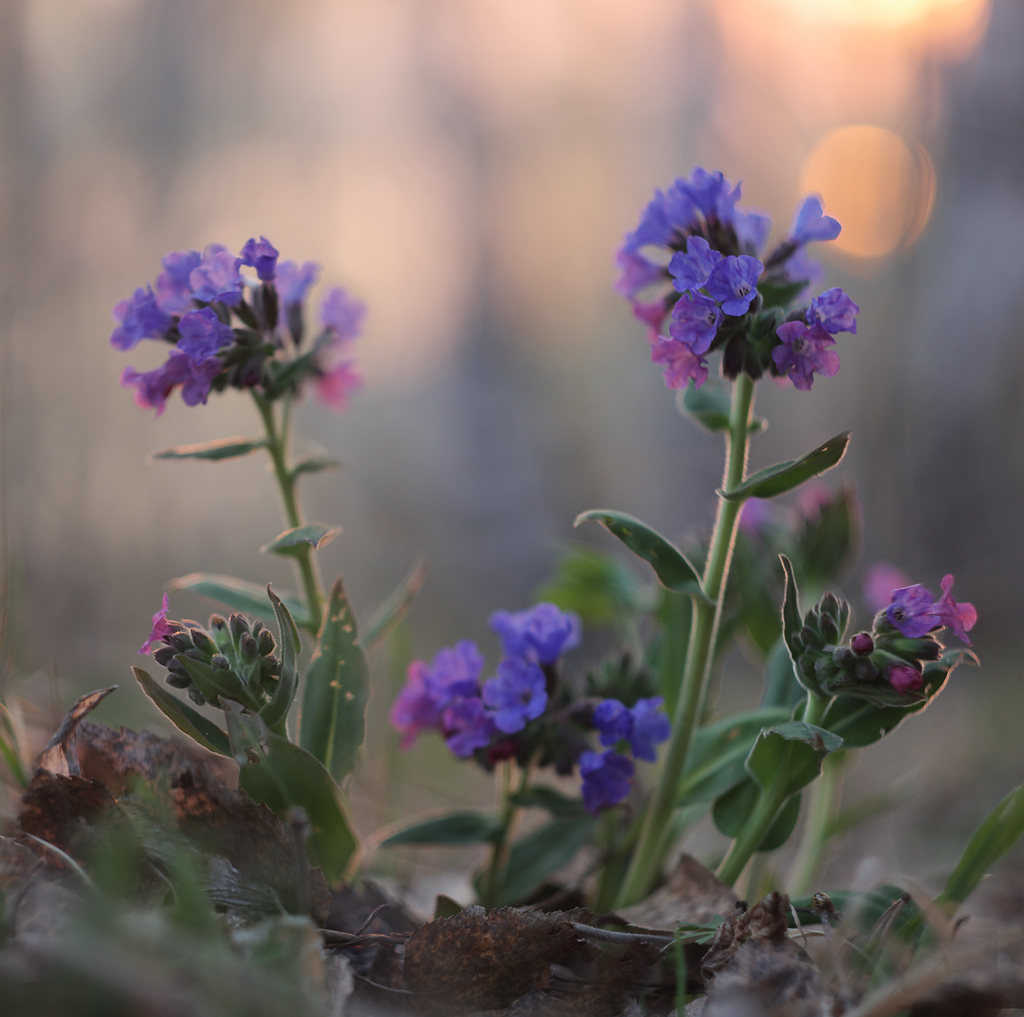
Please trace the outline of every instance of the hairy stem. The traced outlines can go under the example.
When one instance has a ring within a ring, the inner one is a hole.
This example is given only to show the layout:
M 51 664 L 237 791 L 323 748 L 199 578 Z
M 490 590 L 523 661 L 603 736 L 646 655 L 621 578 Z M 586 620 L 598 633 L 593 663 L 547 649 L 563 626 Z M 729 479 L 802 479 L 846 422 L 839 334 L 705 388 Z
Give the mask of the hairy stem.
M 648 804 L 638 844 L 617 901 L 617 906 L 626 906 L 643 898 L 658 877 L 667 844 L 665 834 L 677 803 L 679 782 L 684 770 L 699 712 L 713 668 L 713 649 L 719 626 L 741 503 L 720 499 L 702 584 L 707 601 L 694 597 L 691 633 L 679 695 L 673 719 L 673 732 L 656 787 Z M 734 384 L 729 425 L 723 491 L 735 490 L 744 480 L 749 442 L 749 427 L 754 397 L 754 381 L 748 376 L 740 373 Z

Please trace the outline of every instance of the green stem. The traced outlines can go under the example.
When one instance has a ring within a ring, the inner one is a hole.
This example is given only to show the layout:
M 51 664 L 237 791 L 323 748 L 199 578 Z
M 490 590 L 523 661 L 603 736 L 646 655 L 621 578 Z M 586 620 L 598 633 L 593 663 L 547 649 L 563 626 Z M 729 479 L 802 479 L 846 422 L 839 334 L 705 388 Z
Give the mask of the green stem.
M 626 906 L 643 898 L 657 879 L 666 848 L 665 833 L 677 802 L 679 780 L 684 771 L 700 707 L 713 667 L 713 649 L 719 626 L 741 503 L 720 499 L 702 584 L 707 600 L 694 598 L 691 631 L 680 691 L 673 719 L 673 733 L 656 788 L 648 804 L 638 844 L 617 901 L 617 907 Z M 729 492 L 739 486 L 744 479 L 748 450 L 750 421 L 754 397 L 754 381 L 742 372 L 734 383 L 722 490 Z
M 813 785 L 809 792 L 807 814 L 798 851 L 791 868 L 788 883 L 791 896 L 800 896 L 811 891 L 821 869 L 821 861 L 841 788 L 846 753 L 839 752 L 828 756 L 823 760 L 821 776 Z
M 286 519 L 291 529 L 303 525 L 302 515 L 297 493 L 296 478 L 289 465 L 289 436 L 290 400 L 285 400 L 279 427 L 275 416 L 272 402 L 253 392 L 253 397 L 263 421 L 268 450 L 281 496 Z M 304 593 L 307 611 L 307 619 L 295 619 L 298 625 L 315 635 L 318 631 L 323 605 L 323 593 L 311 545 L 304 543 L 295 548 L 292 556 Z
M 508 760 L 502 768 L 502 809 L 499 824 L 499 832 L 483 882 L 482 904 L 489 910 L 498 906 L 499 895 L 515 832 L 522 809 L 513 802 L 513 795 L 521 793 L 528 788 L 533 768 L 533 760 L 522 771 L 518 785 L 513 792 L 514 760 Z

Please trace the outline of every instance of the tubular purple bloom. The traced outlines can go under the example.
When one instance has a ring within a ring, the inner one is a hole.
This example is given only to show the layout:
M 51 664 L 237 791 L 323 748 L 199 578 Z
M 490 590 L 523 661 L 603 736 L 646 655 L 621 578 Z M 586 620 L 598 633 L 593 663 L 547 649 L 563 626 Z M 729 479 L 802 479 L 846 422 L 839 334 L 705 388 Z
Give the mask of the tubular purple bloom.
M 835 344 L 835 339 L 817 325 L 809 327 L 801 321 L 783 323 L 777 330 L 777 334 L 782 341 L 782 345 L 776 346 L 772 351 L 772 358 L 780 372 L 788 375 L 797 389 L 805 391 L 811 390 L 814 372 L 826 377 L 832 377 L 840 367 L 838 355 L 828 347 Z
M 561 654 L 579 645 L 581 637 L 581 623 L 578 615 L 573 612 L 563 612 L 554 604 L 541 602 L 528 609 L 514 613 L 503 610 L 496 611 L 489 617 L 489 627 L 500 637 L 507 655 L 543 664 L 553 664 Z
M 138 650 L 138 654 L 151 654 L 153 644 L 161 641 L 173 631 L 167 621 L 167 615 L 169 611 L 169 599 L 168 594 L 164 593 L 162 599 L 162 605 L 160 610 L 152 616 L 152 628 L 149 637 Z
M 898 665 L 888 668 L 888 679 L 893 688 L 900 692 L 915 691 L 922 687 L 923 681 L 922 673 L 910 665 Z
M 258 241 L 254 238 L 250 238 L 242 248 L 239 260 L 241 264 L 255 268 L 259 279 L 264 282 L 269 282 L 275 280 L 275 272 L 280 252 L 262 235 Z
M 362 322 L 366 310 L 365 305 L 352 299 L 342 287 L 333 287 L 328 293 L 322 306 L 321 319 L 323 326 L 333 332 L 335 342 L 339 344 L 355 338 L 361 331 Z
M 468 758 L 478 749 L 487 746 L 498 730 L 491 715 L 486 711 L 483 701 L 478 697 L 456 699 L 444 712 L 442 723 L 446 744 L 453 754 L 460 758 Z
M 483 702 L 494 711 L 493 719 L 498 730 L 510 734 L 522 730 L 528 721 L 535 719 L 544 712 L 548 700 L 544 674 L 537 665 L 520 657 L 510 657 L 499 664 L 496 677 L 490 679 L 483 684 Z
M 756 285 L 764 267 L 760 261 L 747 255 L 725 257 L 715 265 L 708 280 L 707 287 L 709 295 L 721 303 L 722 312 L 731 316 L 739 316 L 746 313 L 757 292 Z
M 389 709 L 389 720 L 393 728 L 402 735 L 400 745 L 404 750 L 411 746 L 421 731 L 434 727 L 439 721 L 441 712 L 437 707 L 437 698 L 426 686 L 425 679 L 430 670 L 423 661 L 416 660 L 410 663 L 407 670 L 407 682 Z
M 708 378 L 708 366 L 703 357 L 695 353 L 684 343 L 675 339 L 661 336 L 651 345 L 651 362 L 664 365 L 663 378 L 668 387 L 674 389 L 684 389 L 689 381 L 693 380 L 698 389 Z
M 626 298 L 632 298 L 638 293 L 657 283 L 665 281 L 666 271 L 663 267 L 649 260 L 639 253 L 624 247 L 617 252 L 616 265 L 619 270 L 619 275 L 614 285 L 615 291 Z
M 224 363 L 218 358 L 214 356 L 199 360 L 190 357 L 186 357 L 190 362 L 190 377 L 183 380 L 181 393 L 183 401 L 190 406 L 201 404 L 205 405 L 211 388 L 213 379 L 224 370 Z
M 696 224 L 698 211 L 692 200 L 683 189 L 684 182 L 677 180 L 667 193 L 657 190 L 654 197 L 644 210 L 636 230 L 627 236 L 624 249 L 637 250 L 644 246 L 667 246 L 677 234 L 681 234 Z
M 276 285 L 281 302 L 286 306 L 303 303 L 309 290 L 317 281 L 321 267 L 316 262 L 308 261 L 299 266 L 294 261 L 284 261 L 278 263 L 276 270 Z
M 615 753 L 612 748 L 599 754 L 589 750 L 583 752 L 579 758 L 579 768 L 583 781 L 581 787 L 585 808 L 595 815 L 600 809 L 614 805 L 626 798 L 630 792 L 631 779 L 635 771 L 634 763 L 626 757 Z
M 655 745 L 668 739 L 672 733 L 668 717 L 661 710 L 664 701 L 660 696 L 638 700 L 629 710 L 632 720 L 632 728 L 628 737 L 634 757 L 650 762 L 655 762 L 657 757 Z
M 815 241 L 828 241 L 836 239 L 841 231 L 841 226 L 837 220 L 823 214 L 823 209 L 819 198 L 813 195 L 804 199 L 795 217 L 790 239 L 799 244 Z
M 217 358 L 196 361 L 186 355 L 175 350 L 161 367 L 149 372 L 139 373 L 129 366 L 123 370 L 120 383 L 123 387 L 136 387 L 135 402 L 142 408 L 154 408 L 158 416 L 163 412 L 167 399 L 175 387 L 180 384 L 184 401 L 189 405 L 205 402 L 213 379 L 223 368 L 223 363 Z
M 838 286 L 823 292 L 813 299 L 806 313 L 805 319 L 808 325 L 819 324 L 827 333 L 836 334 L 843 331 L 856 334 L 857 326 L 856 316 L 859 312 L 859 306 Z
M 119 302 L 113 309 L 113 317 L 119 324 L 110 337 L 110 344 L 122 351 L 133 348 L 142 338 L 160 338 L 172 327 L 172 320 L 169 314 L 160 307 L 156 296 L 150 286 L 146 285 L 135 290 L 131 298 Z
M 771 229 L 772 222 L 770 217 L 766 215 L 752 212 L 743 212 L 736 210 L 732 213 L 731 221 L 741 245 L 750 251 L 759 252 L 767 239 Z
M 161 309 L 171 314 L 179 314 L 193 308 L 192 291 L 190 280 L 191 273 L 201 262 L 202 256 L 198 251 L 189 250 L 178 252 L 172 252 L 162 259 L 164 270 L 156 279 L 157 301 Z
M 230 327 L 222 323 L 214 311 L 209 307 L 198 310 L 190 311 L 181 316 L 178 327 L 182 336 L 177 345 L 178 351 L 198 360 L 213 356 L 217 351 L 234 342 L 234 332 Z
M 694 354 L 702 355 L 709 349 L 715 337 L 722 318 L 722 313 L 715 301 L 700 293 L 684 293 L 676 302 L 673 308 L 669 330 L 671 337 L 687 345 Z
M 698 290 L 706 284 L 713 268 L 722 258 L 721 253 L 711 248 L 707 241 L 701 237 L 692 236 L 687 239 L 686 253 L 676 252 L 672 257 L 668 265 L 668 270 L 673 279 L 675 289 L 682 293 Z
M 230 306 L 236 306 L 242 299 L 242 280 L 238 269 L 239 261 L 223 245 L 209 244 L 204 250 L 201 262 L 191 273 L 189 279 L 194 298 L 209 303 L 220 301 Z
M 696 206 L 706 218 L 719 218 L 723 220 L 730 220 L 734 211 L 736 203 L 740 199 L 741 186 L 732 187 L 720 171 L 709 173 L 701 167 L 697 167 L 692 171 L 690 181 L 680 180 L 675 184 Z
M 976 609 L 969 603 L 957 603 L 950 593 L 955 579 L 950 573 L 943 578 L 941 586 L 943 593 L 939 601 L 935 602 L 930 592 L 919 584 L 892 591 L 890 603 L 886 610 L 886 618 L 907 638 L 920 638 L 928 632 L 941 627 L 950 627 L 956 636 L 968 645 L 972 645 L 965 632 L 973 628 L 977 619 Z
M 592 720 L 594 728 L 598 731 L 600 744 L 607 747 L 616 745 L 620 741 L 628 737 L 632 731 L 634 721 L 631 713 L 622 702 L 616 699 L 605 699 L 595 707 Z
M 445 705 L 455 696 L 469 697 L 479 695 L 479 678 L 485 660 L 474 642 L 467 640 L 462 640 L 453 647 L 441 649 L 435 656 L 429 670 L 424 679 L 426 687 Z
M 954 583 L 954 578 L 952 574 L 947 574 L 941 582 L 942 595 L 936 607 L 938 613 L 942 619 L 944 624 L 952 629 L 955 635 L 968 645 L 972 645 L 965 632 L 973 628 L 977 620 L 977 612 L 973 605 L 967 602 L 957 603 L 953 598 L 950 592 Z
M 655 339 L 667 314 L 666 305 L 664 299 L 646 303 L 640 302 L 632 298 L 630 302 L 634 317 L 648 325 L 651 334 Z

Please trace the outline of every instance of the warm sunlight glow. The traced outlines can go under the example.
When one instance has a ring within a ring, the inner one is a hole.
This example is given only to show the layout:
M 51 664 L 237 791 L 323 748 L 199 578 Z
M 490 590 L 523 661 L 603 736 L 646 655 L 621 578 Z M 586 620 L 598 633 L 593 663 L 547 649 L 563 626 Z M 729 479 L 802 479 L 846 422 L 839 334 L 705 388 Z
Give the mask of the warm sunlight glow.
M 931 159 L 921 145 L 913 150 L 894 132 L 873 125 L 856 125 L 839 128 L 824 136 L 807 157 L 801 172 L 801 191 L 822 194 L 827 212 L 842 222 L 843 230 L 835 246 L 857 257 L 872 258 L 884 256 L 912 242 L 922 231 L 932 210 L 935 194 L 935 174 Z

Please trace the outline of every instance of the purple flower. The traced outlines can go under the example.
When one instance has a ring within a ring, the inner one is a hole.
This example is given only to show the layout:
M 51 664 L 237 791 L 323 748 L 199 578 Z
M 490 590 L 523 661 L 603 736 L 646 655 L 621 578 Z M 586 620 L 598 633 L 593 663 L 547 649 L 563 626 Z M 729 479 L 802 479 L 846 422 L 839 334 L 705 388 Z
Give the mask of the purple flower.
M 909 577 L 900 569 L 886 561 L 878 561 L 867 567 L 862 584 L 865 601 L 871 611 L 876 612 L 886 607 L 890 603 L 892 591 L 909 586 Z
M 157 298 L 151 287 L 148 285 L 143 288 L 137 288 L 130 299 L 120 301 L 113 309 L 113 317 L 119 324 L 110 337 L 110 343 L 116 348 L 123 351 L 133 348 L 142 338 L 162 338 L 165 332 L 171 328 L 172 322 L 171 316 L 159 306 Z
M 444 707 L 456 696 L 466 697 L 479 696 L 479 676 L 483 668 L 484 660 L 476 644 L 469 640 L 462 640 L 451 648 L 444 648 L 438 651 L 424 680 L 426 685 Z
M 261 236 L 258 241 L 254 238 L 250 238 L 242 248 L 239 260 L 241 264 L 255 268 L 259 279 L 264 282 L 274 281 L 279 252 L 265 237 Z
M 656 338 L 667 313 L 666 306 L 664 299 L 646 303 L 631 299 L 630 302 L 634 317 L 648 325 L 651 335 Z
M 217 356 L 197 361 L 185 354 L 174 350 L 163 366 L 153 371 L 141 373 L 129 366 L 123 370 L 120 383 L 123 387 L 136 387 L 135 403 L 142 408 L 154 408 L 158 416 L 163 412 L 167 398 L 177 385 L 182 385 L 182 399 L 188 405 L 205 404 L 213 379 L 225 368 L 223 363 Z
M 900 692 L 915 691 L 921 687 L 923 683 L 922 673 L 910 665 L 898 665 L 888 668 L 888 679 L 893 688 Z
M 823 292 L 813 299 L 806 313 L 805 319 L 808 325 L 818 324 L 827 332 L 831 334 L 842 332 L 856 333 L 857 327 L 856 316 L 859 312 L 859 306 L 838 286 Z
M 353 339 L 360 334 L 362 322 L 366 310 L 365 305 L 352 299 L 342 287 L 334 287 L 328 293 L 324 301 L 321 312 L 321 320 L 324 327 L 332 331 L 337 344 Z
M 806 281 L 809 286 L 813 286 L 823 281 L 825 277 L 825 272 L 821 265 L 807 254 L 806 248 L 801 247 L 785 261 L 784 270 L 786 279 L 791 282 Z
M 741 212 L 737 210 L 732 213 L 731 221 L 741 245 L 749 250 L 758 251 L 762 248 L 771 230 L 772 221 L 767 215 L 751 212 Z
M 839 369 L 839 359 L 836 353 L 827 347 L 834 345 L 835 340 L 817 324 L 809 327 L 801 321 L 783 323 L 776 331 L 783 343 L 772 350 L 772 357 L 780 373 L 788 374 L 797 390 L 811 390 L 814 372 L 826 377 L 832 377 Z
M 510 657 L 499 664 L 496 677 L 490 679 L 483 685 L 483 702 L 494 711 L 493 718 L 498 730 L 510 734 L 522 730 L 528 721 L 538 718 L 545 710 L 548 698 L 546 690 L 544 674 L 536 664 L 517 656 Z
M 632 298 L 639 292 L 665 279 L 665 269 L 637 252 L 623 248 L 616 253 L 616 265 L 619 270 L 619 275 L 614 285 L 616 292 L 625 297 Z
M 231 344 L 234 340 L 234 331 L 222 322 L 210 307 L 188 312 L 181 317 L 178 325 L 181 337 L 177 345 L 177 350 L 196 360 L 201 360 L 212 356 L 219 350 Z
M 656 762 L 656 752 L 655 745 L 668 739 L 671 734 L 671 727 L 667 716 L 662 712 L 663 700 L 660 696 L 638 700 L 629 711 L 632 719 L 632 729 L 628 736 L 633 756 L 650 762 Z
M 156 279 L 157 301 L 162 310 L 172 314 L 179 314 L 193 308 L 190 274 L 200 263 L 203 257 L 198 251 L 189 250 L 178 252 L 172 252 L 162 259 L 164 270 Z
M 956 636 L 968 645 L 972 645 L 965 632 L 973 628 L 977 619 L 976 609 L 969 603 L 958 603 L 952 598 L 951 591 L 954 581 L 952 574 L 947 574 L 943 579 L 941 585 L 943 593 L 939 601 L 935 602 L 930 592 L 919 584 L 892 591 L 891 602 L 886 610 L 887 619 L 907 638 L 920 638 L 930 631 L 942 627 L 950 627 Z
M 713 298 L 721 303 L 722 311 L 730 316 L 739 316 L 746 313 L 756 294 L 757 281 L 763 271 L 763 264 L 755 258 L 747 255 L 725 257 L 717 263 L 711 273 L 707 285 L 708 291 Z
M 687 239 L 686 253 L 676 252 L 672 257 L 668 265 L 668 270 L 674 281 L 674 288 L 680 292 L 697 291 L 706 284 L 713 268 L 722 258 L 721 253 L 711 248 L 707 241 L 700 237 L 692 236 Z
M 314 387 L 319 400 L 329 408 L 339 412 L 343 411 L 347 408 L 349 397 L 362 387 L 363 379 L 360 373 L 354 368 L 351 359 L 338 363 L 326 370 L 322 370 L 314 376 Z
M 827 241 L 837 239 L 842 228 L 838 221 L 831 217 L 823 215 L 822 205 L 818 197 L 811 195 L 804 200 L 797 212 L 791 234 L 791 239 L 800 245 L 812 241 Z
M 708 351 L 715 337 L 722 318 L 722 314 L 716 302 L 700 293 L 684 293 L 676 302 L 673 308 L 669 330 L 671 337 L 686 344 L 693 353 L 700 355 Z
M 138 651 L 139 654 L 150 654 L 153 644 L 161 641 L 172 633 L 171 627 L 167 621 L 167 615 L 169 611 L 169 595 L 165 593 L 162 598 L 162 605 L 160 610 L 152 616 L 152 627 L 150 635 Z
M 317 263 L 310 261 L 304 263 L 301 267 L 291 260 L 278 263 L 276 270 L 276 286 L 282 303 L 286 306 L 301 304 L 304 300 L 309 290 L 316 282 L 321 268 Z
M 563 612 L 554 604 L 541 602 L 528 609 L 514 613 L 503 610 L 496 611 L 489 617 L 489 626 L 501 639 L 507 655 L 543 664 L 553 664 L 562 653 L 579 645 L 581 637 L 581 623 L 578 615 L 573 612 Z
M 407 669 L 407 681 L 389 710 L 389 720 L 393 728 L 402 734 L 401 747 L 405 749 L 411 746 L 421 731 L 433 728 L 440 718 L 436 697 L 426 686 L 425 679 L 430 670 L 425 663 L 417 660 L 410 663 Z
M 720 170 L 710 173 L 702 168 L 698 167 L 693 170 L 689 181 L 679 180 L 676 185 L 696 206 L 706 218 L 717 217 L 724 220 L 730 220 L 740 195 L 740 184 L 733 189 Z
M 633 763 L 626 757 L 615 753 L 612 748 L 599 754 L 589 750 L 583 752 L 579 758 L 579 769 L 583 778 L 582 791 L 585 808 L 595 814 L 602 808 L 614 805 L 628 796 L 635 768 Z
M 708 378 L 708 366 L 703 357 L 694 353 L 684 342 L 662 336 L 651 344 L 651 362 L 664 365 L 663 377 L 668 388 L 683 389 L 692 378 L 698 389 Z
M 458 758 L 468 758 L 478 749 L 486 746 L 497 732 L 493 717 L 486 711 L 483 701 L 478 697 L 456 699 L 444 712 L 442 724 L 447 746 Z
M 242 280 L 238 269 L 239 261 L 223 245 L 209 244 L 204 250 L 202 259 L 198 266 L 192 270 L 189 279 L 194 298 L 209 303 L 220 301 L 230 306 L 237 305 L 242 299 Z
M 853 636 L 850 643 L 851 649 L 859 656 L 868 656 L 874 651 L 875 647 L 874 641 L 870 633 L 862 631 Z
M 677 233 L 681 233 L 696 224 L 698 211 L 692 200 L 683 189 L 684 181 L 677 180 L 667 193 L 657 190 L 654 197 L 644 210 L 636 230 L 627 236 L 624 249 L 635 250 L 647 245 L 667 246 Z
M 599 733 L 599 740 L 602 746 L 613 746 L 630 735 L 633 727 L 633 718 L 628 708 L 620 701 L 616 699 L 605 699 L 595 707 L 592 720 L 593 726 Z

